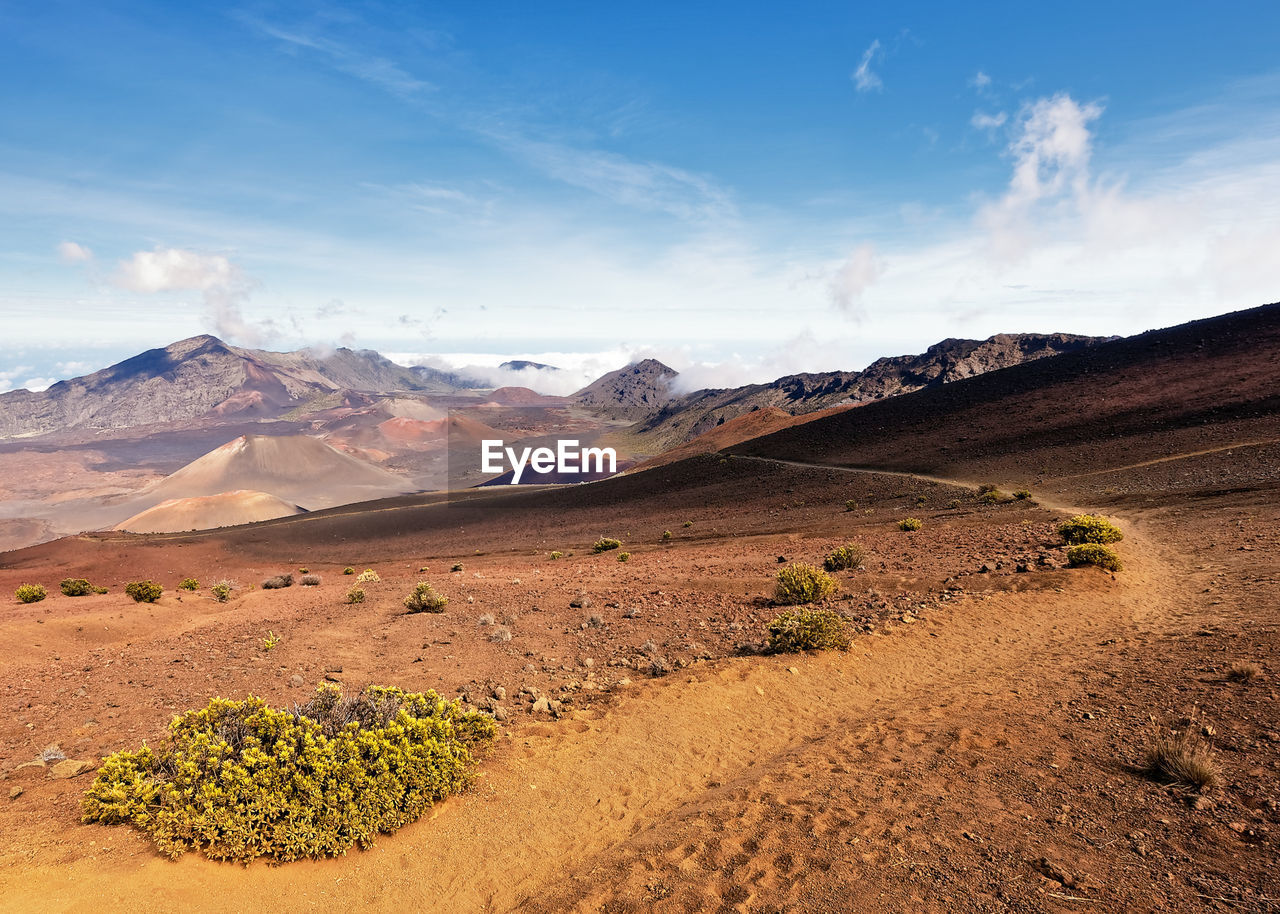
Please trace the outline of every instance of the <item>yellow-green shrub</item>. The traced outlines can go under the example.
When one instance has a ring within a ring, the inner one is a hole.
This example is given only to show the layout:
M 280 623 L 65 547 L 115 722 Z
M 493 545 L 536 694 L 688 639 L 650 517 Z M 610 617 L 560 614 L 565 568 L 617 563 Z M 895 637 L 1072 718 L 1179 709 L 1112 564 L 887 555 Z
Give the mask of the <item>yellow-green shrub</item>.
M 163 593 L 163 587 L 159 584 L 149 580 L 126 584 L 125 593 L 137 602 L 155 603 Z
M 604 537 L 596 541 L 592 547 L 592 552 L 596 554 L 611 550 L 620 548 L 622 544 L 618 539 Z
M 834 550 L 825 557 L 823 566 L 826 571 L 831 572 L 849 569 L 861 568 L 865 560 L 865 549 L 856 543 L 849 543 Z
M 223 603 L 227 602 L 233 589 L 229 581 L 220 581 L 212 586 L 210 591 L 217 601 Z
M 354 586 L 348 590 L 345 602 L 348 604 L 364 603 L 366 595 L 364 590 L 358 586 Z
M 1116 551 L 1108 546 L 1096 543 L 1083 543 L 1069 548 L 1067 552 L 1068 566 L 1075 567 L 1086 565 L 1094 565 L 1116 573 L 1123 568 Z
M 558 550 L 554 550 L 549 553 L 550 560 L 557 560 L 563 557 L 563 552 Z
M 1093 515 L 1077 515 L 1059 525 L 1057 531 L 1067 544 L 1072 545 L 1086 543 L 1107 544 L 1123 540 L 1123 532 L 1106 518 Z
M 199 584 L 197 580 L 193 578 L 184 578 L 177 586 L 179 590 L 191 591 L 195 591 L 199 589 Z
M 447 598 L 435 592 L 432 586 L 426 582 L 419 582 L 416 586 L 414 592 L 404 599 L 404 603 L 409 613 L 420 613 L 424 612 L 441 613 L 448 602 Z
M 357 582 L 361 583 L 380 582 L 380 575 L 372 569 L 366 569 L 357 576 Z
M 62 593 L 69 597 L 88 595 L 95 592 L 96 588 L 86 579 L 74 579 L 68 578 L 61 581 L 59 586 Z
M 342 573 L 345 575 L 354 575 L 355 571 L 353 567 L 348 566 L 344 568 Z
M 923 526 L 923 522 L 916 518 L 909 517 L 903 519 L 898 522 L 899 529 L 906 532 L 912 532 L 920 530 Z
M 631 557 L 631 552 L 621 552 L 618 556 L 618 562 L 625 563 L 629 561 Z
M 47 597 L 47 591 L 43 586 L 38 584 L 23 584 L 18 587 L 15 592 L 15 596 L 20 602 L 28 604 L 41 601 Z
M 406 693 L 394 688 L 372 687 L 349 699 L 337 687 L 324 685 L 311 701 L 291 712 L 272 709 L 255 696 L 239 702 L 215 698 L 206 708 L 187 712 L 173 721 L 163 747 L 118 752 L 106 759 L 82 801 L 83 822 L 129 823 L 150 835 L 160 851 L 174 858 L 189 850 L 201 850 L 212 859 L 245 861 L 264 856 L 280 861 L 340 855 L 414 821 L 434 803 L 469 783 L 474 763 L 473 751 L 495 735 L 492 720 L 432 693 Z
M 785 605 L 807 604 L 819 601 L 834 593 L 836 586 L 835 580 L 818 568 L 804 563 L 796 563 L 778 571 L 776 578 L 776 589 L 775 600 Z
M 846 630 L 846 622 L 837 612 L 825 609 L 803 608 L 783 612 L 768 625 L 769 640 L 767 649 L 772 652 L 788 652 L 818 649 L 847 649 L 850 640 Z

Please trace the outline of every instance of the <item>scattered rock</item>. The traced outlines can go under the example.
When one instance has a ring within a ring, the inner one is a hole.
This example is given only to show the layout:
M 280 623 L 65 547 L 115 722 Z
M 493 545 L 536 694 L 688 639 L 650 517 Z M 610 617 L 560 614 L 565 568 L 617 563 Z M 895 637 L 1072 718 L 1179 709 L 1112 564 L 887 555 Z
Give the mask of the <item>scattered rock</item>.
M 95 766 L 89 762 L 81 760 L 66 759 L 55 764 L 49 769 L 47 777 L 51 779 L 69 779 L 94 770 Z
M 14 800 L 21 796 L 25 791 L 23 787 L 14 786 L 9 793 L 9 799 Z
M 300 688 L 306 683 L 302 676 L 298 674 L 294 674 L 290 679 L 290 686 L 294 688 Z
M 505 688 L 501 686 L 497 686 L 492 691 L 492 697 L 495 699 L 501 701 L 506 699 L 506 692 Z
M 550 701 L 544 696 L 537 699 L 532 706 L 531 711 L 533 713 L 550 713 L 552 707 Z
M 13 778 L 29 777 L 29 778 L 42 776 L 46 771 L 48 767 L 44 761 L 37 759 L 17 766 L 9 772 L 8 777 Z

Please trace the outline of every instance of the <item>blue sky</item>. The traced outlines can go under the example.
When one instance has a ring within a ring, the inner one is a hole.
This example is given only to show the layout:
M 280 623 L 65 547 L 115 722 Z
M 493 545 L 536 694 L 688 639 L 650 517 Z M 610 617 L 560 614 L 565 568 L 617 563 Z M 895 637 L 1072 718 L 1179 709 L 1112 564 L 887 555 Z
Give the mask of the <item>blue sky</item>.
M 175 4 L 56 3 L 0 5 L 0 309 L 0 389 L 44 384 L 201 331 L 269 349 L 352 344 L 457 367 L 528 355 L 594 373 L 651 354 L 685 370 L 690 384 L 719 386 L 804 370 L 862 367 L 877 356 L 917 351 L 940 338 L 1020 331 L 1127 333 L 1280 299 L 1280 7 L 1274 4 L 1161 4 L 987 5 L 727 4 Z

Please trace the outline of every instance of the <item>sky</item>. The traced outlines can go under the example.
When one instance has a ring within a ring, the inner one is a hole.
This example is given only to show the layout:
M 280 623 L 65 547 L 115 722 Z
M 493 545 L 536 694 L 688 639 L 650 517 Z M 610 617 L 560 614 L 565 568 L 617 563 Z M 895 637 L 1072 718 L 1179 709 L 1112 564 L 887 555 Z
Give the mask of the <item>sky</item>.
M 40 387 L 201 332 L 262 349 L 351 346 L 517 382 L 491 368 L 507 358 L 530 358 L 569 370 L 524 381 L 555 393 L 639 357 L 654 356 L 681 370 L 684 387 L 727 386 L 803 371 L 861 368 L 878 357 L 920 351 L 940 339 L 1017 332 L 1132 333 L 1280 300 L 1280 3 L 1080 3 L 1070 4 L 643 3 L 48 3 L 0 3 L 0 389 Z

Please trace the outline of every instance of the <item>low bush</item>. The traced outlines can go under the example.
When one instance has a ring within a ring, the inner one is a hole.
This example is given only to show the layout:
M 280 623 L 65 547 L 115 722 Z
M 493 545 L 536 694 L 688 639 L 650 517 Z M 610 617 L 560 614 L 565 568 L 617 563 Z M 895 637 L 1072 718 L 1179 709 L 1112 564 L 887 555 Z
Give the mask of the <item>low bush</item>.
M 992 483 L 979 484 L 978 493 L 979 496 L 991 493 L 992 492 L 998 492 L 998 486 Z
M 598 540 L 592 545 L 592 551 L 595 555 L 603 552 L 620 548 L 622 544 L 619 540 L 605 537 Z
M 47 591 L 42 585 L 36 584 L 23 584 L 18 587 L 15 592 L 15 597 L 21 602 L 27 604 L 38 602 L 44 600 L 47 595 Z
M 448 602 L 447 598 L 435 592 L 432 586 L 427 582 L 419 582 L 412 593 L 403 602 L 409 613 L 442 613 Z
M 669 542 L 673 537 L 673 533 L 669 530 L 665 530 L 661 535 L 661 540 L 664 542 Z
M 690 520 L 688 520 L 684 522 L 682 526 L 685 528 L 689 528 L 693 526 L 693 522 Z
M 357 586 L 353 586 L 349 590 L 344 601 L 348 604 L 352 604 L 363 603 L 367 597 L 364 590 Z
M 216 583 L 210 588 L 210 592 L 218 602 L 223 603 L 228 601 L 233 589 L 233 585 L 228 581 L 224 580 Z
M 927 503 L 927 496 L 922 494 L 915 497 L 914 502 L 917 506 L 921 506 Z
M 1032 491 L 1025 489 L 1020 489 L 1013 492 L 1013 497 L 1018 500 L 1028 500 L 1032 498 Z
M 1093 515 L 1077 515 L 1059 525 L 1057 531 L 1067 545 L 1074 545 L 1087 543 L 1107 544 L 1123 540 L 1123 532 L 1106 518 Z
M 923 522 L 917 518 L 909 517 L 898 521 L 898 527 L 901 531 L 912 532 L 920 530 L 923 526 Z
M 850 641 L 846 628 L 846 621 L 833 610 L 809 608 L 785 611 L 768 625 L 769 638 L 767 648 L 771 653 L 792 652 L 806 650 L 847 649 Z
M 961 507 L 961 501 L 958 499 L 952 499 L 945 505 L 949 509 L 957 509 Z
M 126 585 L 125 592 L 136 602 L 155 603 L 161 596 L 164 588 L 159 584 L 149 580 L 136 582 L 132 582 Z
M 978 497 L 979 502 L 986 504 L 997 504 L 1005 500 L 1004 494 L 996 488 L 991 489 L 980 493 Z
M 303 586 L 319 586 L 321 583 L 321 576 L 314 574 L 303 574 L 300 579 L 299 583 Z
M 857 507 L 857 503 L 855 499 L 850 499 L 845 501 L 844 506 L 846 512 L 853 512 Z
M 849 543 L 834 550 L 825 557 L 823 565 L 824 569 L 828 572 L 862 568 L 865 560 L 865 549 L 856 543 Z
M 379 574 L 372 569 L 366 569 L 358 575 L 356 579 L 358 583 L 363 583 L 380 582 L 381 579 Z
M 1089 565 L 1096 566 L 1115 573 L 1123 569 L 1118 555 L 1113 548 L 1104 545 L 1093 543 L 1086 543 L 1070 547 L 1067 552 L 1067 559 L 1069 567 L 1077 567 Z
M 197 580 L 193 578 L 184 578 L 177 586 L 178 590 L 191 591 L 195 591 L 199 589 L 199 584 Z
M 61 581 L 59 586 L 63 595 L 71 597 L 88 595 L 98 591 L 87 579 L 74 579 L 68 578 Z
M 300 569 L 299 567 L 299 574 L 308 574 L 309 572 L 309 568 L 305 567 L 301 567 Z
M 835 580 L 818 568 L 804 563 L 795 563 L 777 572 L 775 600 L 783 605 L 795 605 L 817 602 L 834 593 L 836 586 Z
M 263 649 L 266 651 L 270 651 L 280 644 L 283 639 L 275 635 L 273 631 L 269 631 L 263 640 Z
M 476 750 L 494 737 L 494 721 L 430 691 L 419 694 L 374 685 L 349 698 L 336 686 L 324 685 L 307 704 L 277 711 L 252 695 L 242 702 L 216 698 L 206 708 L 186 712 L 171 723 L 168 737 L 160 747 L 118 752 L 106 759 L 81 803 L 84 823 L 129 824 L 148 834 L 161 852 L 173 858 L 197 849 L 212 859 L 247 862 L 260 856 L 282 861 L 343 855 L 354 846 L 371 847 L 379 834 L 389 834 L 420 817 L 432 804 L 467 785 L 473 773 Z
M 1162 782 L 1202 790 L 1218 783 L 1219 775 L 1211 746 L 1194 728 L 1194 718 L 1192 723 L 1180 730 L 1161 733 L 1154 736 L 1146 748 L 1144 755 L 1144 769 L 1150 777 Z
M 264 580 L 261 585 L 263 589 L 281 589 L 289 587 L 293 585 L 293 576 L 290 572 L 285 574 L 272 576 Z
M 451 573 L 457 573 L 463 571 L 463 564 L 460 562 L 454 564 L 451 568 Z
M 355 571 L 353 567 L 348 566 L 344 568 L 342 573 L 345 575 L 354 575 Z
M 621 552 L 618 556 L 618 561 L 622 563 L 628 562 L 631 557 L 631 552 Z
M 505 626 L 496 626 L 490 634 L 490 641 L 496 643 L 504 643 L 509 642 L 512 638 L 512 634 L 509 628 Z
M 559 559 L 563 557 L 563 552 L 558 550 L 553 550 L 549 555 L 550 560 L 555 560 Z

